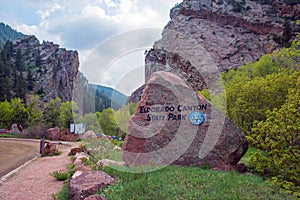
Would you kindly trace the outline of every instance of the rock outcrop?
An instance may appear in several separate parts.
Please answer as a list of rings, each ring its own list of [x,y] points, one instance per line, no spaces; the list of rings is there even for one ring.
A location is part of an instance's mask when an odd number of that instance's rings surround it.
[[[63,101],[71,101],[75,82],[78,73],[79,63],[78,55],[77,51],[73,51],[64,49],[59,47],[59,45],[52,42],[45,41],[41,44],[35,36],[26,36],[22,38],[13,41],[13,48],[15,56],[20,49],[22,56],[22,60],[24,64],[28,68],[27,72],[23,74],[25,79],[27,76],[28,71],[30,68],[31,77],[33,82],[35,82],[32,92],[40,95],[44,101],[48,101],[56,97],[61,97]]]
[[[84,199],[89,196],[92,195],[98,191],[114,183],[116,181],[111,176],[104,172],[98,171],[82,171],[84,172],[77,171],[73,176],[70,181],[70,186],[69,199],[72,200],[80,200]]]
[[[194,62],[200,55],[196,52],[205,50],[206,54],[201,58],[210,57],[221,72],[236,68],[248,62],[256,61],[262,56],[286,45],[294,38],[300,29],[299,25],[296,25],[296,20],[300,18],[300,3],[296,1],[286,1],[276,0],[272,1],[246,0],[185,0],[171,9],[170,14],[171,19],[165,27],[162,33],[162,38],[155,43],[152,49],[149,50],[145,59],[145,83],[149,80],[153,72],[160,71],[168,71],[176,74],[185,80],[187,80],[189,85],[196,90],[201,90],[209,86],[197,68],[197,62]],[[130,100],[137,102],[141,94],[140,90],[135,92]],[[194,55],[184,53],[188,49],[193,49],[195,53]]]
[[[142,166],[158,166],[172,164],[186,166],[199,166],[206,165],[223,170],[232,170],[237,168],[237,164],[240,159],[248,149],[248,144],[245,136],[238,127],[237,127],[201,95],[200,95],[187,85],[184,80],[169,72],[160,71],[152,74],[151,78],[147,83],[137,110],[129,122],[128,135],[127,133],[123,147],[123,158],[127,165]]]

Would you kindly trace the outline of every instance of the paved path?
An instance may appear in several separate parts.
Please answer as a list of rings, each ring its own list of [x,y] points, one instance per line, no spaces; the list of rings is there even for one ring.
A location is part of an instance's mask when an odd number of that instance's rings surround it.
[[[37,156],[39,156],[39,148],[40,144],[39,140],[32,140],[8,139],[4,139],[0,138],[0,150],[1,154],[0,159],[0,178],[9,172],[25,163],[27,161],[32,159]]]
[[[66,170],[69,163],[71,163],[70,157],[67,155],[71,147],[63,145],[59,145],[59,149],[63,152],[60,156],[46,157],[39,157],[27,165],[9,178],[0,185],[0,200],[52,200],[52,194],[58,193],[62,187],[63,183],[56,180],[50,173],[60,170]],[[76,146],[76,144],[68,143],[71,144]]]

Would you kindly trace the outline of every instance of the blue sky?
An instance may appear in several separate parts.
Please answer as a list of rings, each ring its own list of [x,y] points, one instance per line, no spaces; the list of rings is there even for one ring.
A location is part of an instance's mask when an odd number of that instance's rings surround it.
[[[62,0],[0,0],[0,20],[21,32],[25,34],[36,35],[40,41],[46,40],[55,42],[65,48],[79,51],[81,65],[79,70],[83,72],[90,82],[114,87],[127,94],[143,83],[143,70],[144,50],[149,49],[160,36],[160,32],[169,20],[169,11],[175,4],[180,2],[180,0]],[[90,62],[91,57],[96,54],[98,55],[96,62]],[[98,63],[96,66],[90,63]],[[114,44],[119,41],[119,45]],[[138,43],[138,45],[133,45],[133,43]],[[101,55],[96,53],[101,51]],[[135,77],[134,81],[131,77]],[[111,47],[119,49],[112,49]],[[118,51],[120,55],[116,54]]]

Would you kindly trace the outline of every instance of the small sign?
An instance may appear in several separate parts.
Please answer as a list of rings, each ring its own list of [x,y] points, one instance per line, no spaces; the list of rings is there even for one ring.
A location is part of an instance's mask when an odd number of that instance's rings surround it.
[[[84,123],[80,123],[82,124],[70,124],[70,131],[71,133],[80,134],[84,133],[86,128],[86,124]]]
[[[203,123],[204,121],[204,116],[201,112],[197,111],[195,111],[191,113],[189,117],[190,121],[193,125],[199,125]]]

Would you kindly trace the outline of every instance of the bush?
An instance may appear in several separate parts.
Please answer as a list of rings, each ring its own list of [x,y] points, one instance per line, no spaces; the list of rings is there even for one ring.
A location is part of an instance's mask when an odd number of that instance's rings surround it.
[[[262,151],[255,152],[250,158],[250,166],[259,174],[267,178],[272,182],[298,197],[300,197],[300,142],[300,88],[299,90],[300,82],[300,78],[298,78],[298,89],[293,89],[289,90],[289,94],[285,103],[280,109],[276,109],[267,112],[267,118],[265,121],[257,122],[254,126],[252,135],[248,136],[248,140],[252,143],[252,145],[260,149]]]
[[[24,137],[29,138],[42,138],[44,137],[46,132],[47,132],[47,128],[44,124],[40,124],[38,125],[37,125],[29,127],[23,131],[23,133]]]
[[[124,141],[114,140],[110,141],[112,142],[112,144],[121,148],[122,148]]]
[[[54,171],[51,175],[55,177],[58,181],[64,181],[70,178],[70,176],[69,172],[65,172],[61,170],[59,171]]]

